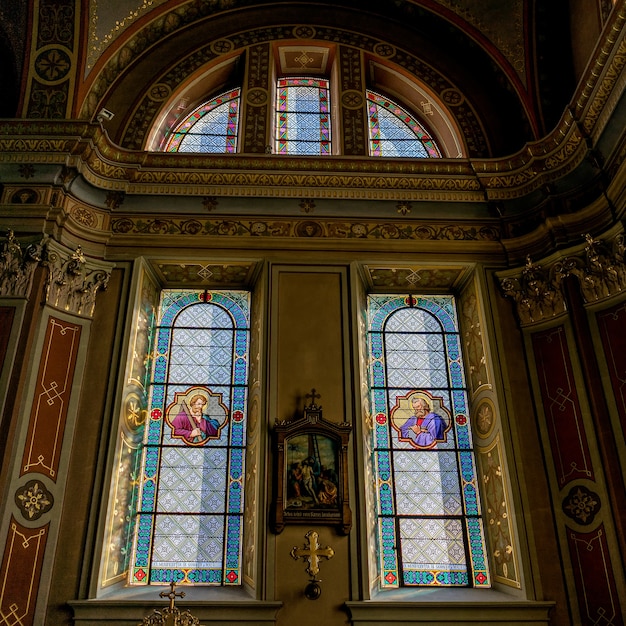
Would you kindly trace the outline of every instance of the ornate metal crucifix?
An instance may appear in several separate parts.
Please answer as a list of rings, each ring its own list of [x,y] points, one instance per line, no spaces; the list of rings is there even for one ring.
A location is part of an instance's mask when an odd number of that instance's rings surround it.
[[[175,599],[185,597],[185,592],[175,592],[176,583],[173,580],[170,584],[170,591],[163,591],[159,594],[160,598],[169,598],[169,607],[161,610],[155,608],[152,613],[146,617],[144,619],[140,626],[200,626],[200,621],[187,610],[181,612],[175,605]]]
[[[315,600],[319,598],[321,593],[320,581],[315,577],[319,572],[319,564],[320,558],[331,559],[334,555],[334,550],[328,546],[323,548],[319,545],[317,532],[311,530],[306,533],[305,537],[308,541],[308,547],[302,548],[293,547],[290,553],[295,560],[302,558],[308,561],[307,573],[311,576],[311,579],[305,588],[304,592],[306,597],[311,600]]]
[[[312,530],[306,533],[305,537],[308,541],[308,547],[302,548],[293,547],[290,553],[295,560],[302,558],[308,561],[307,573],[313,578],[319,573],[319,563],[321,557],[328,559],[334,557],[334,550],[330,547],[320,547],[318,540],[318,533]]]

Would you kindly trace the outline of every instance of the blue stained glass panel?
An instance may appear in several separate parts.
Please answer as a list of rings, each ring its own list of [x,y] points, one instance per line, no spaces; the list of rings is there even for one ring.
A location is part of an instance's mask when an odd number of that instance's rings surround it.
[[[201,292],[185,290],[167,290],[162,293],[159,317],[157,349],[162,355],[154,359],[149,422],[144,442],[143,467],[139,507],[132,560],[131,585],[164,584],[173,580],[181,584],[240,585],[242,528],[245,427],[246,422],[249,330],[249,295],[244,292]]]
[[[450,296],[397,296],[371,295],[368,300],[369,370],[375,426],[373,433],[374,467],[377,479],[379,559],[381,588],[393,588],[399,586],[490,586],[482,527],[467,407],[467,393],[460,350],[459,332],[454,298]]]

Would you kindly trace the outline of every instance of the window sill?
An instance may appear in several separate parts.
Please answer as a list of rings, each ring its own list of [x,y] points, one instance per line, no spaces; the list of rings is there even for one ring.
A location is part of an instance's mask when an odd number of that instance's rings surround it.
[[[478,623],[493,626],[536,626],[549,624],[549,614],[555,603],[550,601],[526,601],[496,590],[454,589],[399,589],[399,590],[380,592],[371,600],[346,602],[345,606],[349,613],[353,626],[376,626],[381,623],[390,626],[397,624],[434,624],[462,626],[474,626]]]
[[[251,599],[243,589],[229,590],[203,587],[205,588],[184,588],[185,596],[176,602],[176,607],[182,612],[187,610],[203,623],[217,622],[224,623],[235,623],[245,626],[254,626],[261,623],[275,624],[278,610],[282,607],[282,602],[267,602]],[[121,592],[108,594],[102,598],[83,600],[74,600],[68,602],[74,613],[74,625],[105,624],[115,626],[136,626],[155,609],[161,610],[168,606],[168,601],[158,597],[161,591],[168,591],[167,587],[144,589],[125,589]]]

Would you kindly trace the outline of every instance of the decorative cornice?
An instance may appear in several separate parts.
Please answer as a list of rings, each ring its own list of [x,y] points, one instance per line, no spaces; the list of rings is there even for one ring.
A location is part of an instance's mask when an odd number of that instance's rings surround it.
[[[618,233],[612,240],[606,241],[595,239],[588,234],[584,236],[588,245],[574,254],[553,258],[545,268],[540,265],[533,264],[528,256],[526,266],[520,271],[500,273],[500,286],[505,296],[509,297],[514,301],[519,319],[522,326],[539,323],[566,313],[566,303],[562,285],[563,279],[569,276],[575,276],[578,280],[584,302],[589,304],[610,298],[626,290],[626,264],[625,260],[626,244],[624,233]]]
[[[14,235],[13,231],[9,230],[6,237],[6,241],[0,244],[0,296],[24,298],[29,296],[35,269],[41,260],[42,252],[42,243],[31,244],[23,249]]]
[[[46,303],[55,308],[86,317],[92,317],[95,309],[96,292],[106,289],[114,265],[85,257],[80,246],[73,252],[50,239],[45,248],[43,264],[48,267],[49,272],[46,283]]]
[[[412,160],[344,157],[336,156],[320,158],[281,157],[276,155],[198,155],[128,151],[115,146],[98,126],[73,122],[46,123],[18,121],[2,122],[0,126],[0,163],[21,163],[60,164],[75,168],[93,185],[101,189],[130,194],[205,196],[328,198],[410,201],[480,202],[520,198],[569,173],[584,159],[588,151],[577,126],[570,117],[549,137],[509,158],[495,161],[448,159]]]

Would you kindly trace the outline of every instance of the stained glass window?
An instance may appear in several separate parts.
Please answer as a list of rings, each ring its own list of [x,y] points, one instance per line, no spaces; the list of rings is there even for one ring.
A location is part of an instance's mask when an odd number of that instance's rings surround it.
[[[370,156],[432,158],[441,157],[440,152],[432,138],[410,113],[392,101],[372,91],[367,91],[367,99],[369,119]]]
[[[139,502],[130,576],[131,584],[159,584],[174,581],[185,584],[237,585],[241,582],[244,453],[245,449],[249,331],[249,296],[246,292],[167,290],[162,293],[156,332],[148,423],[144,440]]]
[[[165,152],[222,153],[235,153],[237,148],[238,116],[240,97],[240,88],[222,94],[197,108],[180,123],[176,127],[169,137],[165,148]]]
[[[315,78],[283,78],[278,80],[276,125],[277,153],[282,154],[305,155],[326,155],[331,153],[331,141],[329,107],[329,85],[327,80]]]
[[[453,587],[463,586],[490,587],[468,412],[468,405],[455,304],[452,296],[423,297],[371,295],[368,302],[369,367],[374,421],[373,461],[376,475],[380,583],[382,588],[405,586]]]

